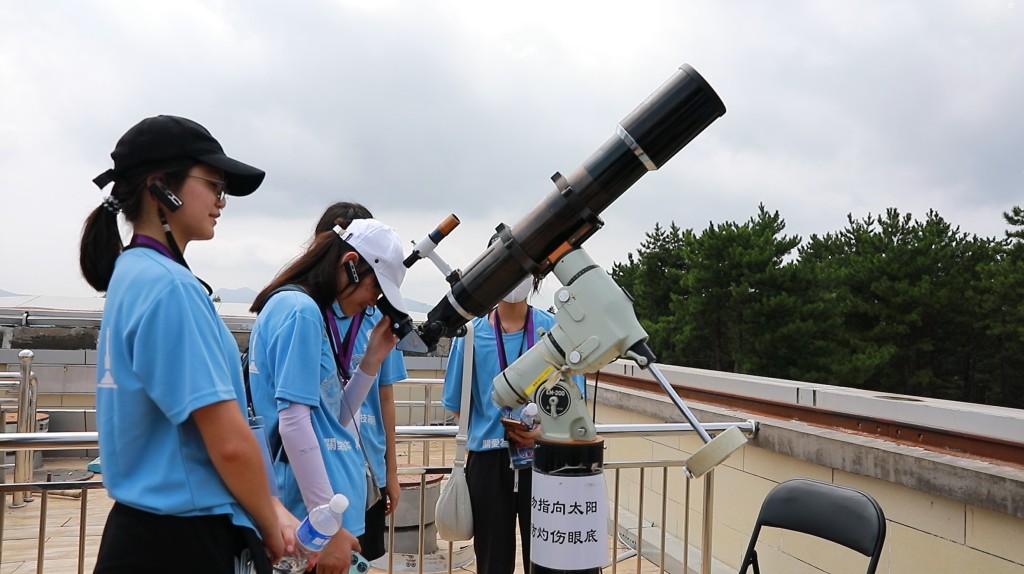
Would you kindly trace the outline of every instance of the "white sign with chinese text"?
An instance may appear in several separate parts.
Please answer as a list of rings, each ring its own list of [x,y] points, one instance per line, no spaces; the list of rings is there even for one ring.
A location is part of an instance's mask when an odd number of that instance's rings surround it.
[[[554,476],[533,471],[531,545],[532,562],[553,569],[572,570],[609,566],[610,562],[607,535],[607,492],[603,474],[588,476]]]

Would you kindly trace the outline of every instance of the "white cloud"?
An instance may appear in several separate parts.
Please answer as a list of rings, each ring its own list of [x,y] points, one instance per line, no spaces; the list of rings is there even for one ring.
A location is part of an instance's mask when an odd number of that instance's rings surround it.
[[[656,223],[703,229],[711,222],[746,221],[760,203],[781,213],[791,234],[825,233],[843,228],[847,213],[860,217],[894,207],[922,218],[930,207],[967,232],[1001,237],[1003,212],[1020,202],[1024,173],[1020,134],[1024,132],[1024,40],[1021,9],[1002,2],[751,2],[592,1],[488,3],[453,0],[442,2],[138,2],[2,2],[6,27],[0,43],[0,288],[30,294],[92,295],[77,271],[78,234],[84,217],[104,197],[89,180],[109,166],[109,153],[120,134],[143,117],[165,112],[193,118],[210,129],[231,155],[268,170],[267,182],[253,197],[231,200],[214,241],[188,247],[192,269],[216,287],[261,287],[301,248],[322,209],[334,200],[360,200],[412,242],[453,211],[465,222],[440,249],[453,267],[464,267],[479,254],[497,222],[515,224],[553,188],[549,175],[573,170],[610,136],[618,122],[685,62],[697,68],[723,98],[729,111],[658,172],[648,174],[602,215],[608,225],[586,244],[594,259],[608,268],[634,250]],[[423,261],[410,271],[407,288],[412,298],[432,304],[446,289],[439,273]]]

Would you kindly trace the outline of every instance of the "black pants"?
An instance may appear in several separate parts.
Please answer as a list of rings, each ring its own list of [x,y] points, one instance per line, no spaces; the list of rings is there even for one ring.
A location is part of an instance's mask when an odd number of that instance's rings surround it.
[[[371,561],[381,557],[386,553],[386,528],[385,514],[387,499],[385,489],[381,489],[381,499],[365,512],[365,529],[364,534],[358,537],[361,549],[361,553],[367,560]]]
[[[225,574],[248,573],[252,567],[261,574],[270,574],[271,568],[260,540],[255,531],[232,524],[228,515],[218,515],[187,517],[159,515],[140,510],[120,503],[115,503],[106,521],[93,574],[150,573],[179,574],[185,572],[208,574]]]
[[[530,555],[532,468],[518,470],[518,492],[515,487],[516,473],[511,467],[507,448],[493,450],[469,452],[466,470],[466,475],[472,506],[474,533],[474,548],[476,553],[478,574],[512,574],[515,569],[515,528],[518,521],[524,570],[529,571]]]

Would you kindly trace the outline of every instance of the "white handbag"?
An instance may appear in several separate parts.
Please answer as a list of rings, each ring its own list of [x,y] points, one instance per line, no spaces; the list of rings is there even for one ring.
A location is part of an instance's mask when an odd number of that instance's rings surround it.
[[[456,451],[451,475],[440,494],[435,507],[435,522],[440,538],[449,541],[464,541],[473,537],[473,519],[471,502],[465,474],[466,448],[473,371],[473,331],[472,322],[468,322],[465,338],[466,343],[464,351],[462,393],[459,428],[456,438]]]

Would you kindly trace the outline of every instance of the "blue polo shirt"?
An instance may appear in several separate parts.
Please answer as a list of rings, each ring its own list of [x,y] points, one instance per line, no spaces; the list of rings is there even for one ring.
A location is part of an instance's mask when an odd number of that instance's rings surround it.
[[[355,436],[340,424],[336,415],[340,406],[341,387],[322,315],[315,302],[303,292],[283,291],[270,298],[256,320],[250,337],[249,366],[250,384],[256,415],[263,416],[271,448],[276,450],[280,444],[278,412],[295,403],[308,405],[313,427],[333,490],[346,495],[351,503],[343,516],[343,526],[352,534],[358,536],[364,532],[364,505],[366,490],[363,456]],[[301,517],[307,513],[297,482],[288,463],[276,460],[275,469],[282,502],[295,515]]]
[[[371,387],[357,414],[362,442],[379,488],[386,486],[386,437],[380,399],[380,387],[392,385],[408,377],[402,352],[394,348],[385,358]],[[354,344],[349,370],[354,372],[367,348],[370,332],[383,316],[381,312],[374,307],[372,316],[365,316],[361,322]],[[339,306],[335,303],[334,308],[340,336],[344,338],[352,322],[352,318],[344,317]]]
[[[504,428],[500,421],[503,416],[519,419],[522,407],[510,412],[492,400],[493,380],[501,371],[499,362],[495,332],[487,316],[473,319],[474,339],[474,370],[467,444],[468,451],[482,451],[507,448]],[[442,402],[445,409],[458,413],[461,408],[465,337],[454,338],[446,371]],[[509,366],[528,349],[525,330],[514,333],[504,333],[502,339],[505,353]],[[531,307],[535,329],[551,330],[556,323],[554,315],[545,311]],[[583,393],[584,378],[576,374],[573,378]]]
[[[253,522],[234,498],[213,465],[192,414],[195,410],[222,401],[236,401],[240,414],[244,414],[245,395],[238,361],[239,349],[204,288],[187,268],[151,249],[137,248],[124,251],[117,259],[104,306],[97,360],[97,422],[104,483],[111,497],[121,503],[156,514],[183,516],[227,514],[236,525],[253,527]]]

